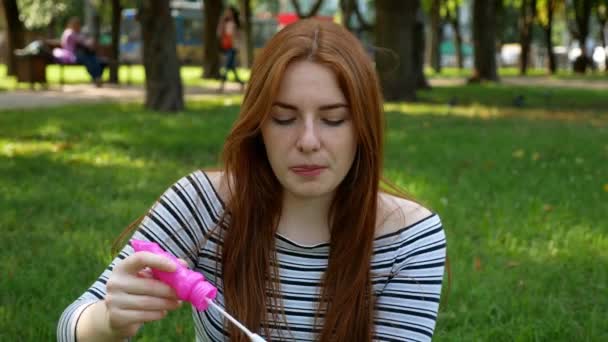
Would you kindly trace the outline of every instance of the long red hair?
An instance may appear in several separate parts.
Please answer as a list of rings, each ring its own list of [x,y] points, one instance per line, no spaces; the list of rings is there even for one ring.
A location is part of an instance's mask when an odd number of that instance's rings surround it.
[[[346,177],[338,187],[330,209],[330,251],[328,267],[322,280],[321,298],[316,318],[323,317],[319,341],[368,341],[372,339],[374,302],[371,285],[370,265],[376,221],[379,185],[382,167],[384,125],[381,92],[373,64],[360,42],[347,30],[335,23],[310,19],[299,21],[283,29],[270,40],[255,61],[240,113],[227,139],[222,156],[224,169],[230,195],[226,205],[226,229],[221,252],[222,277],[226,309],[250,328],[263,327],[265,335],[269,336],[267,311],[281,312],[282,304],[278,279],[278,268],[275,253],[275,233],[281,213],[282,188],[270,167],[259,130],[269,114],[273,101],[277,95],[282,77],[290,62],[305,59],[325,65],[334,71],[349,105],[358,143],[356,157]],[[230,325],[230,335],[232,341],[247,341],[246,336]]]

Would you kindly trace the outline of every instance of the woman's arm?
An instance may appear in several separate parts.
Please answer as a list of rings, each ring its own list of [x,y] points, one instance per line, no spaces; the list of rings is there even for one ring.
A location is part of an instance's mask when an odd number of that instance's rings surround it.
[[[168,189],[155,204],[139,226],[133,237],[142,240],[157,242],[164,249],[191,265],[198,259],[197,250],[206,233],[215,226],[222,209],[221,199],[217,196],[210,179],[201,172],[197,171],[183,178]],[[135,281],[125,275],[134,275],[139,270],[156,261],[148,259],[133,259],[133,248],[127,244],[112,262],[85,293],[65,309],[58,323],[57,336],[59,341],[75,341],[78,333],[79,340],[95,336],[99,338],[110,337],[115,334],[107,327],[112,326],[109,318],[107,300],[108,288],[112,286],[115,293],[131,293],[139,291],[138,288],[149,288],[151,279],[142,279]],[[165,289],[156,289],[152,297],[172,297]],[[157,307],[171,304],[153,299],[145,304]],[[123,302],[120,297],[114,297],[114,303],[120,306]],[[158,317],[137,317],[141,320],[156,320]],[[127,260],[135,260],[129,268]],[[122,273],[123,277],[117,277],[115,273]],[[142,281],[147,283],[140,286]]]

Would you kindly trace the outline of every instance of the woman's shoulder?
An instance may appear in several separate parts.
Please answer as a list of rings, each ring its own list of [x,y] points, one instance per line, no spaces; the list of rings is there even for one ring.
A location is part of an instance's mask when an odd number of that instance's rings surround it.
[[[208,170],[200,169],[190,174],[190,176],[203,180],[223,203],[227,202],[229,198],[229,188],[225,178],[225,174],[223,170]]]
[[[430,210],[421,204],[409,199],[403,198],[386,193],[380,193],[378,202],[377,221],[375,236],[378,237],[387,236],[412,226],[429,218],[436,215]]]

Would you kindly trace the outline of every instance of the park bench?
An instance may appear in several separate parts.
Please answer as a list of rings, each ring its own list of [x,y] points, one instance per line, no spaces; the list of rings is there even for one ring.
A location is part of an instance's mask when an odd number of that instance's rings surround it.
[[[16,74],[18,82],[30,83],[30,89],[34,89],[36,83],[41,84],[45,89],[48,85],[46,77],[46,69],[48,66],[55,65],[59,67],[59,82],[62,87],[65,83],[65,66],[82,65],[78,63],[61,63],[54,59],[51,52],[55,47],[60,47],[60,43],[55,40],[45,40],[43,49],[37,53],[27,52],[18,50],[14,51],[18,61]],[[111,58],[111,53],[110,46],[105,45],[101,45],[96,48],[96,54],[108,67],[117,64],[117,66],[124,65],[128,66],[127,84],[131,84],[131,69],[132,63],[128,61],[122,61]]]

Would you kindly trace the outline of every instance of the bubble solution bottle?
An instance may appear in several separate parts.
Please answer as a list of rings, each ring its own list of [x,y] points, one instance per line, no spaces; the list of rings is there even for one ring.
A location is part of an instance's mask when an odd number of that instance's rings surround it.
[[[173,272],[166,272],[152,269],[152,275],[157,279],[171,286],[176,292],[179,299],[190,302],[198,311],[207,309],[211,305],[246,334],[252,342],[266,342],[263,338],[249,330],[238,321],[213,302],[217,294],[217,289],[204,279],[203,275],[197,272],[191,270],[178,261],[176,257],[165,251],[156,243],[133,239],[130,242],[135,252],[145,251],[166,257],[173,261],[177,269]]]
[[[206,310],[211,300],[215,299],[217,293],[217,289],[204,279],[203,275],[189,269],[178,261],[176,257],[165,251],[156,243],[132,239],[130,244],[136,252],[144,251],[149,252],[166,257],[173,261],[177,269],[173,272],[168,272],[152,269],[152,273],[155,278],[171,286],[176,292],[179,299],[190,302],[198,311]]]

